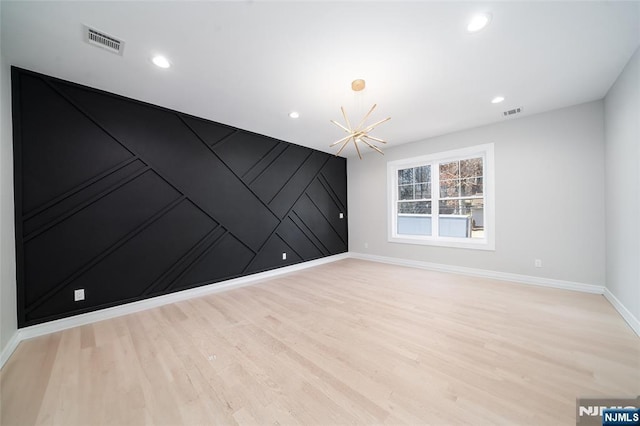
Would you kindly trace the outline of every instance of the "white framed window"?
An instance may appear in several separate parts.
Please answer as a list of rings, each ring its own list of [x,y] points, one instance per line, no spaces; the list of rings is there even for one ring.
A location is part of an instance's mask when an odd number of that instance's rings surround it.
[[[388,216],[389,242],[490,250],[495,250],[495,217],[494,144],[484,144],[471,147],[400,160],[387,162],[389,212]]]

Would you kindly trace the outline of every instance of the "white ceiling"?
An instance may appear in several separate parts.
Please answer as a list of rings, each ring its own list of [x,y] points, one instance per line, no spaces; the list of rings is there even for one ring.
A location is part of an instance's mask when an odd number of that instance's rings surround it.
[[[14,2],[1,0],[1,53],[10,64],[328,152],[335,152],[328,146],[344,134],[328,120],[341,121],[340,105],[358,122],[373,102],[379,105],[370,122],[389,116],[393,118],[371,133],[388,140],[391,146],[503,120],[502,111],[523,106],[523,116],[603,98],[640,42],[640,1],[628,2],[283,2],[252,1],[214,2],[149,1],[129,2]],[[83,42],[82,23],[124,40],[124,56],[118,56]],[[465,28],[470,17],[481,10],[492,13],[492,23],[478,34],[468,34]],[[164,53],[174,65],[168,70],[156,68],[149,60],[154,53]],[[365,78],[368,88],[358,95],[351,91],[350,82],[356,78]],[[496,94],[507,98],[501,105],[489,103]],[[287,116],[293,109],[301,114],[296,121]],[[351,146],[344,154],[356,155]]]

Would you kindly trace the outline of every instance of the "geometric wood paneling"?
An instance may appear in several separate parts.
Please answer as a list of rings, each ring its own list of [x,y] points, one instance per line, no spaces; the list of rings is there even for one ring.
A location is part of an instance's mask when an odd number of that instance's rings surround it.
[[[13,67],[12,71],[18,294],[18,321],[20,327],[245,275],[347,251],[346,159],[188,115]],[[73,290],[85,288],[85,301],[73,302]]]

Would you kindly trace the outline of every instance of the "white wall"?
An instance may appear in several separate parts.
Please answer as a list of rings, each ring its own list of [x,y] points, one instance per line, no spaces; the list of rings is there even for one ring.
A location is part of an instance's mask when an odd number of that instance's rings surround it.
[[[351,157],[348,162],[349,229],[350,251],[375,255],[555,279],[602,286],[605,282],[604,140],[603,101],[596,101],[585,104],[459,132],[387,149],[383,157],[372,151],[360,160]],[[400,244],[387,242],[387,190],[386,165],[388,161],[491,142],[495,143],[496,205],[496,251],[486,251]],[[543,268],[534,268],[535,258],[542,259]]]
[[[13,153],[12,142],[10,72],[10,66],[0,53],[0,354],[17,330],[16,307],[15,245],[14,222],[13,177]]]
[[[609,290],[631,313],[636,319],[640,319],[640,150],[640,47],[632,57],[605,98],[605,125],[606,191],[606,245],[607,251],[606,270],[606,285]]]

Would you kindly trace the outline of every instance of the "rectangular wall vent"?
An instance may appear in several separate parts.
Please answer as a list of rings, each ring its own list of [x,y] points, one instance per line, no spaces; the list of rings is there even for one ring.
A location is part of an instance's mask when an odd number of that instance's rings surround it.
[[[87,26],[84,26],[84,38],[87,43],[100,47],[101,47],[115,54],[122,55],[124,47],[124,41],[118,39],[101,31],[91,28]]]
[[[515,115],[521,113],[522,109],[522,107],[518,107],[507,111],[504,111],[503,114],[504,117],[510,117]]]

